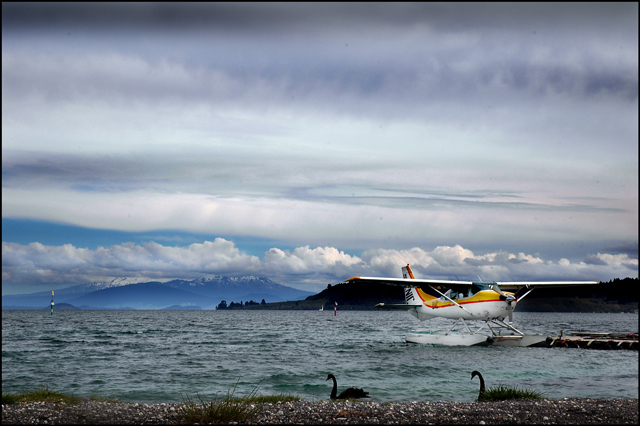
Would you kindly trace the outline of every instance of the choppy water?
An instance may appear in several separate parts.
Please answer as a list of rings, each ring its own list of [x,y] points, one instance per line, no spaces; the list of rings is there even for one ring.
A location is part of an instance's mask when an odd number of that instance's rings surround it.
[[[336,374],[339,390],[351,386],[367,389],[374,401],[405,401],[424,400],[473,401],[477,396],[479,382],[470,380],[470,372],[477,369],[483,373],[488,387],[500,384],[534,389],[553,399],[568,397],[614,398],[638,398],[638,351],[606,351],[560,348],[434,347],[404,343],[406,331],[425,330],[445,331],[451,325],[450,321],[439,319],[421,322],[403,312],[339,312],[335,318],[332,311],[56,311],[52,317],[48,311],[6,311],[2,313],[2,393],[30,391],[45,385],[54,390],[80,396],[104,396],[127,402],[182,402],[185,395],[209,399],[224,396],[236,386],[235,396],[244,396],[255,390],[260,394],[292,394],[310,401],[328,399],[331,382],[324,381],[328,373]],[[561,314],[516,312],[514,325],[526,332],[553,335],[563,332],[638,332],[638,314]]]

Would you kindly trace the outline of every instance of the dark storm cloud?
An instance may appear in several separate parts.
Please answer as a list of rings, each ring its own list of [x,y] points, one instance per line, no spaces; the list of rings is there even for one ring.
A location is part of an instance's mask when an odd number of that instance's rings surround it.
[[[35,181],[39,185],[48,184],[57,185],[63,182],[70,184],[77,182],[98,181],[112,181],[116,173],[123,179],[130,179],[135,176],[134,167],[135,160],[130,159],[126,161],[116,158],[94,158],[86,156],[60,155],[39,156],[32,154],[15,155],[15,153],[7,153],[3,159],[2,169],[3,173],[3,187],[11,187],[23,185],[32,185]]]
[[[584,262],[585,263],[589,265],[606,265],[606,262],[600,258],[595,255],[589,255],[585,257]]]
[[[282,13],[274,13],[275,9],[258,4],[250,8],[238,7],[231,4],[215,3],[211,4],[175,3],[24,3],[3,3],[2,8],[3,12],[2,17],[3,28],[15,29],[20,28],[40,29],[73,27],[100,28],[128,28],[144,31],[155,29],[166,30],[182,30],[192,28],[218,26],[239,26],[250,28],[263,22],[277,22]]]
[[[244,173],[245,179],[249,177],[248,169],[252,167],[239,160],[235,161],[227,159],[204,159],[200,162],[191,158],[187,164],[177,155],[170,159],[158,156],[129,154],[125,155],[85,155],[57,154],[41,155],[37,153],[26,153],[6,151],[2,159],[3,188],[58,187],[67,187],[77,191],[111,192],[130,191],[142,188],[153,188],[173,186],[184,192],[191,192],[203,189],[216,182],[223,182],[228,187],[234,178],[232,174]],[[189,177],[194,171],[198,177]]]
[[[38,27],[77,24],[89,26],[130,26],[144,30],[155,28],[162,29],[179,29],[219,26],[244,30],[320,24],[325,25],[334,21],[337,25],[348,23],[362,23],[399,26],[426,24],[438,29],[459,31],[470,28],[537,28],[541,32],[550,25],[581,24],[586,19],[597,19],[602,22],[620,21],[621,17],[628,22],[637,21],[628,11],[637,10],[637,6],[622,3],[556,3],[552,4],[514,3],[360,3],[244,3],[226,3],[222,2],[204,3],[175,2],[166,3],[50,3],[6,2],[2,5],[2,27]]]
[[[457,69],[450,65],[419,69],[415,65],[397,66],[369,63],[372,58],[356,64],[340,63],[340,57],[326,56],[324,64],[268,69],[253,66],[249,61],[234,69],[221,63],[219,68],[209,68],[202,65],[182,65],[171,62],[137,58],[132,62],[121,56],[91,57],[78,60],[68,57],[52,59],[44,57],[37,61],[6,53],[3,57],[3,98],[8,99],[39,95],[50,101],[97,98],[110,103],[155,102],[202,102],[214,105],[222,103],[246,103],[255,107],[265,104],[298,105],[313,109],[331,108],[340,113],[384,115],[390,117],[429,115],[433,119],[445,119],[453,113],[452,108],[459,114],[472,113],[466,108],[460,108],[459,103],[464,101],[470,110],[488,104],[528,107],[532,99],[543,99],[551,95],[580,99],[602,96],[627,102],[635,102],[638,94],[638,79],[632,67],[601,64],[576,67],[553,64],[526,64],[518,61],[506,62],[484,58],[470,69]],[[474,110],[473,114],[479,117],[489,110]],[[452,60],[443,58],[440,62],[444,64]]]
[[[639,251],[637,240],[636,242],[621,243],[608,246],[604,247],[603,250],[605,252],[617,254],[624,254],[628,255],[632,259],[638,259]]]
[[[136,31],[178,31],[227,30],[254,33],[266,31],[280,32],[295,29],[315,30],[319,26],[334,25],[339,28],[344,25],[358,23],[384,25],[412,25],[430,18],[438,22],[447,14],[447,9],[436,5],[403,4],[394,6],[379,4],[345,3],[320,4],[302,3],[194,3],[183,2],[177,3],[3,3],[2,29],[71,29],[76,28],[113,29],[128,29]]]
[[[629,18],[630,5],[588,4],[384,4],[340,3],[336,4],[222,3],[145,3],[139,4],[3,3],[3,50],[3,90],[16,97],[37,91],[54,98],[90,95],[105,99],[192,100],[215,102],[235,100],[254,102],[257,84],[267,100],[324,107],[328,101],[342,113],[376,111],[389,116],[437,114],[445,104],[457,105],[462,101],[475,105],[488,94],[498,103],[530,103],[530,95],[560,94],[571,97],[606,95],[634,101],[638,96],[637,62],[607,61],[606,53],[621,49],[637,51],[637,20]],[[78,50],[86,49],[132,55],[139,62],[135,68],[126,67],[124,58],[111,57],[78,62],[64,55],[51,62],[42,57],[36,64],[10,55],[12,37],[22,29],[32,31],[71,30],[76,24],[85,29],[82,40],[57,44]],[[583,54],[593,42],[601,45],[592,58]],[[537,50],[548,51],[547,56],[536,60]],[[601,30],[614,21],[617,31]],[[438,104],[434,109],[424,105],[425,99]],[[181,72],[185,78],[177,78],[174,72]],[[224,36],[230,30],[234,37]],[[383,107],[389,101],[393,108]]]

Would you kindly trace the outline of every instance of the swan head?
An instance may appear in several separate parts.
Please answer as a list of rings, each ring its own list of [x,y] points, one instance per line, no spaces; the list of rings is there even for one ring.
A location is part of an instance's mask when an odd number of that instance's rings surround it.
[[[473,378],[477,376],[481,377],[481,374],[477,371],[474,370],[471,374],[471,380],[473,380]]]
[[[326,379],[326,381],[330,379],[335,379],[335,376],[333,374],[329,374]]]

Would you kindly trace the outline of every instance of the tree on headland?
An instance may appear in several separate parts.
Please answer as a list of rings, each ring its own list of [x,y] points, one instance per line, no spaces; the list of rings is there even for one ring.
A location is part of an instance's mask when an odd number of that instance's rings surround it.
[[[620,279],[616,278],[607,282],[603,281],[598,285],[590,285],[570,287],[538,288],[520,302],[518,302],[518,309],[522,312],[628,312],[637,311],[638,307],[640,288],[640,280],[636,278],[628,278]]]
[[[241,301],[238,303],[232,301],[228,304],[224,299],[217,305],[216,310],[240,309],[250,306],[255,306],[266,305],[266,302],[263,298],[260,304],[252,300],[245,302]]]

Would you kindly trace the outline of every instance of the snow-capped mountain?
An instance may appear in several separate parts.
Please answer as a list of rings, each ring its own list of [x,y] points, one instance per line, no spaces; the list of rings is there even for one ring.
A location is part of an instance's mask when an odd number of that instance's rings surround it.
[[[165,304],[170,301],[170,305],[193,305],[197,303],[199,307],[212,309],[224,299],[227,303],[253,300],[271,302],[299,300],[314,294],[278,284],[267,278],[250,276],[240,277],[230,277],[219,275],[204,275],[192,280],[151,280],[147,278],[132,277],[122,277],[108,281],[86,283],[58,290],[54,288],[56,303],[69,303],[77,307],[107,308],[162,309],[166,308]],[[49,305],[51,295],[50,291],[29,294],[2,296],[2,307],[41,308]]]
[[[126,285],[150,282],[166,282],[170,279],[156,280],[145,277],[119,277],[109,281],[92,282],[69,287],[65,289],[59,290],[59,294],[75,294],[84,293],[92,291],[96,291],[114,287],[118,287]]]
[[[267,278],[263,277],[248,276],[238,277],[231,277],[219,275],[204,275],[192,280],[174,280],[163,283],[165,286],[192,292],[207,297],[216,299],[218,304],[221,300],[238,302],[252,300],[259,302],[263,299],[268,302],[292,300],[300,300],[314,293],[300,290],[278,284]]]
[[[231,277],[219,275],[213,275],[209,274],[207,275],[203,275],[191,281],[187,281],[189,286],[194,287],[199,287],[213,286],[221,288],[245,287],[250,286],[255,286],[272,289],[280,287],[285,287],[280,285],[265,277],[246,276],[238,277]],[[289,286],[285,288],[291,289]]]

